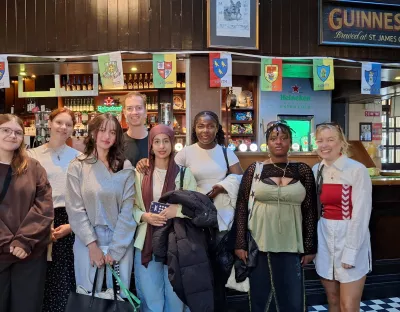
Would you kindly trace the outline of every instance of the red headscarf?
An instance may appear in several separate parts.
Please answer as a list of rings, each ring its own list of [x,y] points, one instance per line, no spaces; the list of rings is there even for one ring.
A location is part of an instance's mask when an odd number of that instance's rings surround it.
[[[155,156],[152,152],[152,144],[155,136],[159,134],[167,134],[171,142],[171,149],[175,148],[174,147],[174,131],[168,126],[160,124],[152,128],[149,134],[148,154],[149,156],[149,169],[147,174],[143,177],[142,186],[142,196],[146,211],[149,212],[151,203],[153,200],[153,174],[155,165]],[[162,194],[176,189],[175,182],[176,177],[179,172],[179,167],[175,162],[172,150],[171,152],[166,175],[162,191]],[[153,230],[152,226],[148,223],[146,235],[141,257],[142,263],[146,268],[152,259],[152,234]]]

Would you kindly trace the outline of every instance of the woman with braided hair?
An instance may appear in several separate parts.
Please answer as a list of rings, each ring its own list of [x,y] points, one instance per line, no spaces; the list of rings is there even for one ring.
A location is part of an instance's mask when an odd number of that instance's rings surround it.
[[[263,162],[257,162],[250,165],[244,174],[240,185],[235,214],[235,223],[232,231],[236,232],[235,255],[245,263],[249,260],[248,254],[247,231],[251,234],[259,249],[255,268],[251,272],[249,278],[250,283],[251,311],[256,312],[276,311],[289,312],[306,312],[303,267],[313,260],[317,251],[317,225],[318,217],[315,182],[311,168],[305,163],[289,161],[288,154],[292,139],[292,129],[284,122],[278,121],[268,123],[266,137],[270,157]]]

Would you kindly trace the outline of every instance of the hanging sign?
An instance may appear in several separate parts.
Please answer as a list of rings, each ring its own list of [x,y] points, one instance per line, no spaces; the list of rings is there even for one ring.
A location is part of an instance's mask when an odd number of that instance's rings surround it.
[[[154,88],[176,88],[176,54],[153,54],[153,78]]]
[[[367,94],[380,95],[381,83],[381,66],[380,64],[372,63],[362,63],[361,80],[362,81],[361,86],[361,94]]]
[[[98,56],[98,60],[99,70],[100,75],[103,89],[123,89],[124,85],[123,69],[122,65],[121,52],[114,52]]]
[[[230,53],[209,53],[209,61],[210,83],[210,87],[232,87],[232,58]]]
[[[0,88],[10,88],[10,84],[9,73],[7,56],[0,56]]]
[[[261,62],[261,91],[271,91],[282,92],[282,59],[272,58],[264,58]]]
[[[373,123],[372,126],[372,140],[382,141],[382,123]]]
[[[313,75],[314,87],[314,91],[323,90],[334,90],[334,72],[333,59],[313,59]]]
[[[320,0],[320,11],[319,15],[320,25],[320,44],[335,45],[339,45],[389,47],[400,48],[400,0],[394,0],[376,1],[370,0],[365,1],[359,0],[355,1],[343,0]]]

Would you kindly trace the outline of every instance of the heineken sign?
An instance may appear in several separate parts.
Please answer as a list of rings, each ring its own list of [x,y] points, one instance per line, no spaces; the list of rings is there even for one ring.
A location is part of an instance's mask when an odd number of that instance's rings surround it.
[[[400,48],[400,0],[386,1],[374,1],[370,0],[366,1],[356,0],[320,0],[320,5],[319,20],[320,44],[335,45],[370,46]]]

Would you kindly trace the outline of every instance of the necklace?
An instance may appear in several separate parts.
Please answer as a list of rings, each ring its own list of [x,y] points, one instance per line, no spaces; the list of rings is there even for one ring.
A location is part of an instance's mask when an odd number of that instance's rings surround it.
[[[60,157],[62,153],[66,147],[66,145],[65,143],[63,147],[58,153],[56,149],[49,147],[56,155],[58,160],[60,161],[61,159],[61,157]]]
[[[283,169],[275,164],[270,157],[270,161],[273,166],[283,171],[283,175],[282,178],[284,178],[286,174],[286,171],[288,167],[289,163],[289,162],[288,160],[284,169]]]

